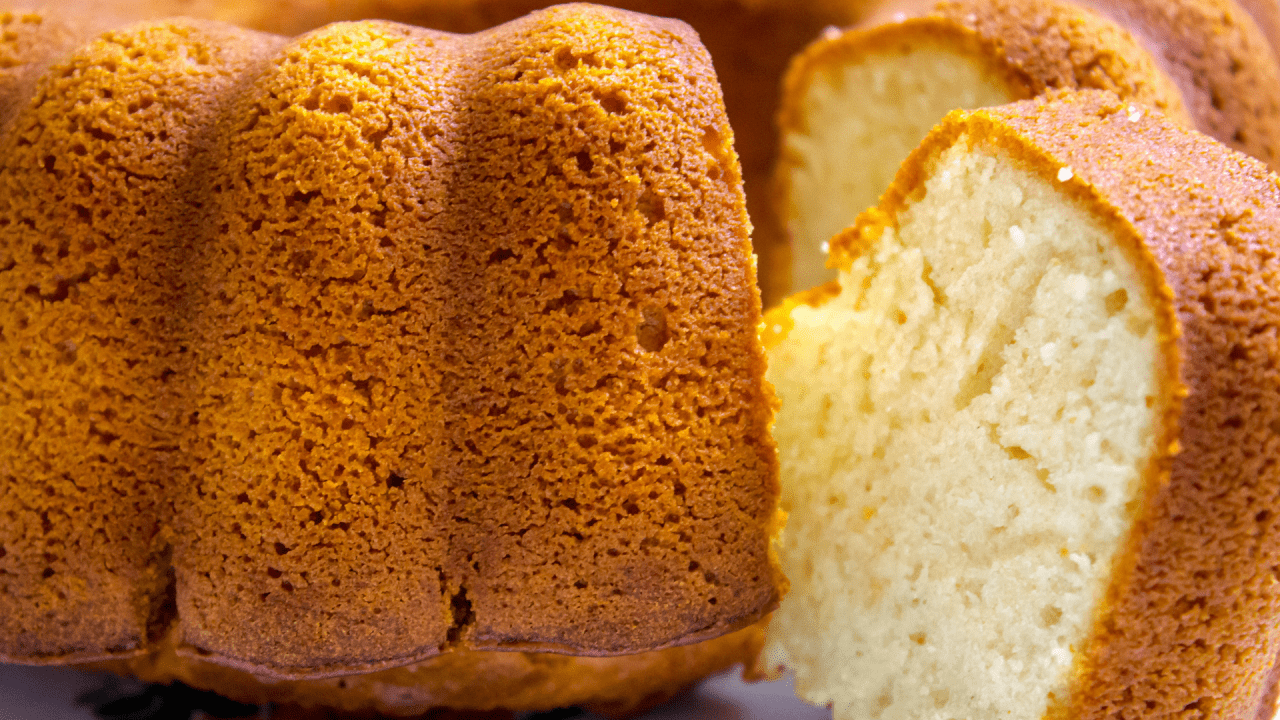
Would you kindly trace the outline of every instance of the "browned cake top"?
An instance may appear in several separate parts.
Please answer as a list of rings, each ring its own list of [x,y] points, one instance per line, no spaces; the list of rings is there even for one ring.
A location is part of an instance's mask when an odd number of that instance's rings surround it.
[[[749,209],[754,227],[753,242],[760,259],[759,281],[766,305],[782,300],[790,282],[789,246],[784,232],[772,214],[767,191],[776,154],[777,134],[774,121],[779,83],[789,60],[827,26],[844,26],[860,20],[879,0],[611,0],[603,4],[656,16],[678,18],[692,25],[713,57],[737,139]],[[128,21],[180,16],[228,21],[253,29],[293,36],[331,22],[379,18],[452,32],[473,33],[554,4],[552,0],[257,0],[15,0],[22,6],[86,9],[96,16],[117,16]]]
[[[1026,89],[1028,97],[1056,90],[1089,89],[1110,90],[1121,97],[1156,107],[1179,122],[1188,122],[1188,117],[1177,87],[1162,70],[1157,60],[1123,27],[1065,0],[956,0],[937,4],[929,17],[969,29],[985,42],[991,45],[1008,66],[1017,83]]]
[[[1080,4],[1120,23],[1140,40],[1162,63],[1165,71],[1179,87],[1196,128],[1231,147],[1263,160],[1273,169],[1280,168],[1280,64],[1258,25],[1235,0],[1081,0]]]
[[[291,41],[186,20],[142,24],[106,35],[54,64],[4,133],[0,182],[0,410],[0,444],[18,449],[0,464],[0,510],[15,520],[0,527],[0,655],[55,660],[137,651],[172,620],[190,651],[265,674],[309,676],[402,664],[455,647],[621,654],[713,637],[752,622],[776,602],[780,580],[767,552],[777,487],[762,355],[755,332],[759,311],[736,154],[709,58],[685,25],[590,7],[569,5],[468,38],[380,22],[335,25]]]
[[[72,53],[71,39],[85,29],[80,21],[29,14],[3,14],[6,61],[0,68],[6,112],[0,136],[0,443],[0,629],[0,658],[33,659],[129,652],[145,642],[149,626],[162,621],[168,582],[164,545],[157,537],[172,472],[168,455],[174,447],[171,357],[177,346],[173,316],[182,289],[170,281],[174,242],[192,229],[192,201],[181,192],[187,160],[207,141],[199,130],[211,123],[238,79],[272,44],[266,37],[217,25],[153,26],[126,33],[110,33]]]

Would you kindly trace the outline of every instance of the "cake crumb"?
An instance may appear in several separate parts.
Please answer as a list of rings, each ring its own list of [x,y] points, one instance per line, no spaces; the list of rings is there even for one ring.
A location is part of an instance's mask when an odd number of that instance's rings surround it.
[[[1020,226],[1016,225],[1012,225],[1009,229],[1010,238],[1015,248],[1021,249],[1025,246],[1026,240],[1026,234]]]
[[[1073,274],[1066,279],[1066,289],[1072,300],[1078,303],[1083,302],[1088,295],[1092,284],[1089,278],[1080,274]]]

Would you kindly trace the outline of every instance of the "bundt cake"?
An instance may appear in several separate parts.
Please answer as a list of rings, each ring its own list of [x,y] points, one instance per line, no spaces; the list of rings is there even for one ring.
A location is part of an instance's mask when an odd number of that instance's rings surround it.
[[[769,627],[762,664],[792,668],[803,697],[834,706],[835,718],[1267,718],[1280,637],[1280,545],[1277,369],[1280,364],[1280,182],[1263,164],[1107,92],[1089,90],[974,112],[955,111],[913,152],[878,205],[831,242],[840,279],[798,297],[766,316],[769,374],[782,402],[776,425],[788,522],[780,543],[791,592]]]
[[[709,57],[685,24],[583,5],[555,8],[471,37],[382,22],[336,24],[292,40],[201,20],[152,21],[102,33],[49,14],[0,15],[0,448],[0,660],[62,664],[146,656],[171,636],[176,655],[249,673],[264,681],[315,679],[426,662],[442,653],[493,650],[617,656],[709,640],[753,624],[776,605],[781,579],[768,553],[778,489],[755,284],[737,157]]]
[[[782,147],[775,182],[777,209],[794,245],[793,286],[809,287],[833,278],[823,245],[883,193],[902,159],[948,110],[1002,104],[1060,89],[1097,88],[1111,91],[1136,104],[1153,106],[1231,146],[1280,168],[1280,66],[1257,25],[1231,0],[1113,0],[1085,3],[1069,0],[951,0],[919,12],[917,3],[901,2],[882,7],[872,19],[845,32],[832,31],[800,53],[787,74],[780,112]],[[831,185],[844,188],[839,194],[821,191]]]

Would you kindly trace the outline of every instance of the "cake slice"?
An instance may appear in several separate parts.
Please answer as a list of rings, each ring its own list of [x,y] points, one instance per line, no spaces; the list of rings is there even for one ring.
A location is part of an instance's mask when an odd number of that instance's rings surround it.
[[[998,105],[1062,89],[1104,88],[1135,104],[1153,107],[1273,166],[1280,157],[1280,69],[1261,31],[1232,0],[1129,0],[1095,3],[1064,0],[955,0],[922,7],[916,2],[897,2],[880,9],[874,17],[848,31],[831,31],[797,56],[788,72],[780,107],[781,147],[775,178],[776,213],[789,231],[793,247],[793,287],[806,288],[834,278],[822,246],[885,191],[900,162],[948,110]]]
[[[1280,189],[1263,164],[1106,93],[1090,91],[951,115],[911,155],[879,205],[831,242],[839,281],[799,296],[766,317],[771,379],[783,403],[776,422],[788,523],[779,545],[792,589],[769,628],[762,667],[793,669],[801,696],[834,707],[837,719],[1254,717],[1271,685],[1280,636],[1280,559],[1277,362]]]

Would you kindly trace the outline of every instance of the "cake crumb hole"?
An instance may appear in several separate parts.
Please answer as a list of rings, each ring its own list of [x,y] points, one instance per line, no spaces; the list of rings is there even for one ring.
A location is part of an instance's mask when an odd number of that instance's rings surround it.
[[[1128,300],[1127,292],[1123,287],[1107,295],[1105,299],[1105,305],[1107,314],[1112,317],[1117,315],[1124,310],[1127,304]]]
[[[1026,450],[1019,446],[1004,447],[1007,456],[1011,459],[1016,460],[1023,460],[1030,459],[1032,456]]]
[[[935,689],[930,692],[930,697],[935,707],[940,709],[946,706],[950,699],[950,690],[947,688],[942,688],[938,689]]]
[[[649,190],[645,190],[640,196],[637,203],[639,211],[649,224],[660,222],[666,219],[665,210],[663,201],[660,197],[656,196]]]
[[[625,114],[627,106],[626,100],[615,90],[611,90],[602,93],[598,96],[601,107],[607,112],[613,114]]]
[[[641,310],[641,321],[636,327],[637,341],[641,348],[648,352],[656,352],[662,350],[669,338],[665,309],[655,306],[647,306]]]
[[[1042,627],[1048,628],[1057,625],[1061,620],[1063,613],[1061,609],[1055,606],[1046,606],[1042,611],[1040,616]]]
[[[452,625],[447,634],[447,642],[456,643],[461,637],[464,630],[475,621],[475,615],[471,604],[467,596],[466,588],[460,588],[450,599],[452,614]]]

